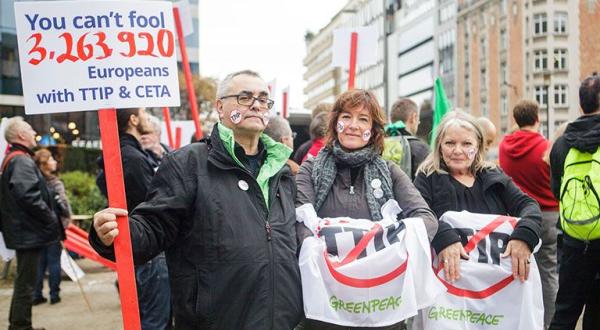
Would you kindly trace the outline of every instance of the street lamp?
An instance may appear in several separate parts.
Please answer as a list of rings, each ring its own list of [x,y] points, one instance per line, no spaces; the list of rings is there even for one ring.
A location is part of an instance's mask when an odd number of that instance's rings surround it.
[[[550,98],[549,89],[551,82],[551,73],[549,70],[545,71],[544,70],[543,77],[544,85],[546,100],[546,124],[545,135],[547,139],[549,139],[550,123],[550,106],[549,108]]]

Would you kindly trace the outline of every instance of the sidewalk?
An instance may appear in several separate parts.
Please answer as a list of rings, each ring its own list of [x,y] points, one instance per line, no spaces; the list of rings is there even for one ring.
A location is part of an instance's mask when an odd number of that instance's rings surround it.
[[[33,327],[44,327],[48,330],[61,329],[80,329],[89,330],[122,329],[121,311],[118,293],[115,286],[116,274],[108,269],[88,260],[82,259],[76,261],[86,274],[81,283],[92,308],[92,312],[90,312],[80,292],[78,285],[68,279],[63,279],[61,283],[61,302],[54,305],[47,303],[39,305],[33,307]],[[12,291],[12,280],[6,281],[0,280],[0,329],[6,329],[8,325],[8,316]],[[48,297],[47,281],[45,281],[44,296]]]

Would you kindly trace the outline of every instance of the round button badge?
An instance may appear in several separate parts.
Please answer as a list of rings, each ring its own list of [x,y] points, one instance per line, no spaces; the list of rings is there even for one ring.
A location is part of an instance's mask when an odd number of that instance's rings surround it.
[[[373,179],[370,184],[372,185],[370,186],[374,189],[380,188],[382,184],[381,180],[376,178],[377,179]]]
[[[238,185],[238,186],[241,190],[246,191],[249,189],[249,185],[248,184],[245,180],[239,180]]]

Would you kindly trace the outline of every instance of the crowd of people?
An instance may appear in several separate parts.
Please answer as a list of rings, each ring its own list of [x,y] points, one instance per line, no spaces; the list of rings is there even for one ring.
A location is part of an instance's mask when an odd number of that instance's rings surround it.
[[[116,216],[129,217],[142,329],[356,329],[351,327],[304,318],[298,255],[304,238],[314,234],[296,219],[295,207],[311,203],[320,218],[347,216],[375,221],[382,220],[381,206],[389,200],[396,200],[402,211],[399,218],[420,218],[449,283],[461,279],[461,259],[470,259],[458,230],[439,220],[447,210],[511,216],[520,219],[502,252],[502,258],[510,258],[514,280],[529,281],[532,258],[536,259],[541,279],[545,329],[574,329],[584,308],[583,329],[600,329],[600,212],[599,205],[600,173],[593,172],[600,163],[600,76],[594,74],[582,81],[579,91],[579,105],[583,115],[569,125],[552,143],[540,134],[539,104],[524,99],[512,109],[516,128],[499,142],[498,161],[490,159],[489,150],[495,141],[496,129],[487,118],[476,118],[458,109],[446,114],[435,130],[431,148],[417,136],[420,115],[418,106],[410,99],[400,99],[391,107],[389,121],[372,92],[355,88],[342,93],[333,104],[321,104],[313,111],[309,140],[294,151],[294,133],[286,119],[272,114],[273,105],[266,82],[255,72],[247,70],[229,74],[218,86],[215,106],[220,118],[208,137],[175,151],[160,144],[160,123],[143,109],[122,109],[117,111],[127,209],[107,208],[95,214],[89,242],[100,255],[115,260],[113,242],[119,234]],[[46,267],[49,271],[50,303],[59,303],[60,268],[56,268],[70,213],[63,186],[56,174],[56,162],[49,151],[42,149],[34,153],[35,132],[22,118],[10,118],[4,136],[12,146],[2,165],[0,186],[1,228],[7,247],[17,250],[17,272],[9,317],[10,329],[31,329],[31,305],[46,302],[41,289]],[[103,159],[99,159],[98,187],[106,194]],[[584,187],[582,195],[573,196],[571,181],[583,177],[577,184]],[[384,329],[405,329],[407,324],[400,322]],[[577,227],[581,213],[586,226]]]

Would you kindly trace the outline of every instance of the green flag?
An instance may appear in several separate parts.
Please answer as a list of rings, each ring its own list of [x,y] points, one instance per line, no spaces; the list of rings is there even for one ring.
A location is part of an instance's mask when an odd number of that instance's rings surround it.
[[[435,79],[434,90],[434,108],[432,128],[430,144],[432,148],[435,142],[435,133],[439,124],[446,113],[451,110],[451,105],[446,96],[443,85],[442,81],[439,77]]]

